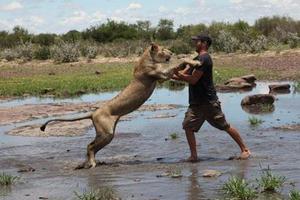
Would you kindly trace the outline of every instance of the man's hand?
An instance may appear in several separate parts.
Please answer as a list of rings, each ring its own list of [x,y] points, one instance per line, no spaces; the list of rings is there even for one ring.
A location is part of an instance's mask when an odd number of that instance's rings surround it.
[[[182,70],[181,68],[183,67],[179,65],[174,69],[174,73],[172,79],[179,80],[184,80],[181,78],[185,75],[183,74],[188,74],[188,72],[190,69],[191,68],[190,65],[186,65],[184,69]]]
[[[177,76],[179,75],[173,74],[172,78],[170,78],[176,80],[181,81],[181,79]]]
[[[178,75],[180,69],[178,65],[175,69],[174,67],[174,71],[173,71],[175,75]]]

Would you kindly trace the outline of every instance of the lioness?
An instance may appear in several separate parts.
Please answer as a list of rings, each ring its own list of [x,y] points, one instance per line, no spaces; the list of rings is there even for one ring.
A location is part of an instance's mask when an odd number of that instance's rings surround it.
[[[139,108],[150,96],[153,92],[156,85],[157,81],[163,81],[169,79],[173,73],[174,67],[163,65],[160,63],[167,63],[170,61],[172,53],[168,50],[155,44],[151,44],[151,46],[147,48],[139,60],[136,66],[135,66],[133,75],[134,77],[130,84],[114,98],[107,102],[95,111],[83,117],[70,119],[53,119],[46,122],[40,129],[44,131],[48,123],[54,121],[73,121],[85,119],[91,119],[94,125],[96,132],[96,137],[87,147],[87,160],[76,168],[78,169],[83,168],[92,168],[96,166],[95,155],[98,151],[111,142],[114,136],[116,125],[121,116],[125,115]]]

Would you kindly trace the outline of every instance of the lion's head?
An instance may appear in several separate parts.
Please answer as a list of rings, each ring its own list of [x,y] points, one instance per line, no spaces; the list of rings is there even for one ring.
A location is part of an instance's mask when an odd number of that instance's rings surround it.
[[[153,42],[149,48],[150,55],[152,59],[153,62],[158,63],[168,63],[170,61],[172,53],[171,51],[165,48],[154,43]]]
[[[147,76],[154,78],[158,80],[165,80],[170,78],[173,71],[174,66],[170,67],[167,63],[169,63],[171,59],[172,53],[171,51],[166,48],[163,47],[156,44],[152,43],[145,51],[135,69],[134,74],[138,76],[140,75]]]

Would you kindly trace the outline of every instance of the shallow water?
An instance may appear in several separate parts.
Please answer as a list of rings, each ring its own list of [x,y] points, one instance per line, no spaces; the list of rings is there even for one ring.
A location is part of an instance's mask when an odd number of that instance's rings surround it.
[[[97,154],[97,160],[104,161],[109,165],[102,165],[90,170],[73,171],[73,167],[85,158],[86,145],[94,138],[94,129],[89,130],[87,134],[79,137],[56,137],[42,138],[10,136],[4,134],[8,129],[28,123],[37,123],[41,120],[16,124],[12,126],[0,127],[0,168],[4,171],[21,176],[22,183],[18,183],[8,191],[3,199],[36,199],[41,196],[45,196],[51,199],[74,199],[74,191],[81,191],[106,185],[114,187],[122,199],[209,199],[222,198],[221,186],[231,175],[235,175],[247,178],[255,184],[255,180],[260,174],[260,165],[265,168],[269,165],[275,173],[286,176],[289,181],[294,181],[296,188],[300,189],[300,161],[299,157],[300,147],[299,143],[300,137],[299,131],[284,131],[271,128],[275,126],[300,123],[300,94],[292,92],[288,94],[276,94],[275,110],[271,113],[257,115],[246,113],[240,106],[241,99],[249,94],[268,93],[267,82],[258,82],[256,88],[249,92],[237,93],[218,93],[227,120],[240,131],[242,136],[252,151],[253,157],[246,161],[232,161],[227,158],[239,154],[239,149],[227,134],[213,128],[206,123],[196,136],[200,162],[193,164],[180,161],[190,155],[181,124],[186,110],[188,93],[186,88],[179,91],[171,91],[165,88],[157,88],[146,104],[178,104],[183,106],[173,110],[139,112],[136,118],[130,121],[123,121],[118,124],[115,138],[111,143]],[[56,100],[50,99],[30,98],[2,102],[0,106],[15,106],[27,104],[53,103],[64,102],[93,102],[99,100],[107,100],[118,93],[87,94],[75,99],[62,99]],[[182,171],[183,178],[157,177],[157,176],[171,169],[178,169]],[[217,178],[202,178],[202,172],[207,169],[220,170],[224,174]],[[263,120],[263,124],[253,127],[249,125],[248,117],[253,115]],[[21,174],[16,172],[23,165],[29,165],[37,170],[34,172]],[[177,115],[171,118],[151,118],[161,114]],[[292,186],[287,184],[282,191],[285,198]],[[170,133],[176,133],[180,137],[175,140],[170,139]]]

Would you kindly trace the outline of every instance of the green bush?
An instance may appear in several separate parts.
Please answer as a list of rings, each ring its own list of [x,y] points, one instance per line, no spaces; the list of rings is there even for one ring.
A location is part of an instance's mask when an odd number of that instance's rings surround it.
[[[34,58],[38,60],[46,60],[50,58],[51,57],[50,48],[47,46],[39,46],[34,52]]]
[[[190,44],[181,40],[175,40],[170,47],[170,49],[173,53],[178,54],[189,54],[192,50],[192,48]]]
[[[290,191],[289,195],[289,199],[292,200],[300,200],[300,192],[294,189]]]
[[[272,173],[271,169],[268,166],[268,169],[262,172],[261,178],[257,180],[259,183],[259,185],[262,189],[264,191],[274,192],[278,189],[282,187],[286,179],[285,177],[276,175]]]
[[[1,53],[1,57],[2,59],[6,59],[8,61],[12,61],[18,58],[19,58],[19,56],[18,52],[14,49],[4,49]]]
[[[248,118],[248,120],[251,126],[257,126],[263,123],[263,120],[260,119],[255,117],[256,116],[252,116]]]
[[[109,187],[103,187],[96,190],[87,191],[82,194],[77,194],[79,193],[75,192],[75,196],[76,196],[78,200],[117,200],[118,198],[113,188]]]
[[[89,59],[95,59],[98,53],[98,49],[97,46],[86,44],[88,45],[84,45],[80,48],[81,54],[81,55]]]
[[[215,41],[214,49],[218,51],[222,51],[227,53],[231,53],[236,51],[237,50],[239,46],[239,42],[238,39],[233,36],[230,32],[222,30],[219,34]]]
[[[26,43],[16,47],[16,48],[18,52],[18,56],[25,61],[31,61],[33,59],[34,55],[34,45],[30,43]]]
[[[250,188],[248,183],[245,180],[238,177],[232,177],[224,184],[223,189],[223,190],[225,194],[230,196],[233,199],[247,200],[254,199],[256,195],[255,191],[251,188]]]
[[[144,41],[141,40],[133,41],[117,40],[111,43],[105,43],[99,44],[99,49],[98,47],[99,54],[104,56],[107,57],[123,57],[135,55],[141,55],[144,51],[144,49],[151,43]]]
[[[297,48],[300,42],[300,37],[296,34],[298,33],[290,33],[290,31],[287,35],[287,43],[288,43],[290,48]]]
[[[170,134],[170,138],[174,140],[180,137],[178,135],[175,131],[174,133],[172,133]]]
[[[267,50],[268,45],[268,41],[266,37],[263,35],[259,35],[257,39],[253,40],[250,44],[250,53],[257,53],[261,52],[265,50]]]
[[[61,44],[53,46],[50,51],[51,53],[51,58],[55,59],[53,60],[60,63],[76,62],[79,60],[80,54],[78,46],[78,44],[64,43],[63,41]]]
[[[6,186],[11,185],[16,182],[17,179],[19,179],[19,177],[14,176],[7,174],[3,172],[0,174],[0,186]]]

